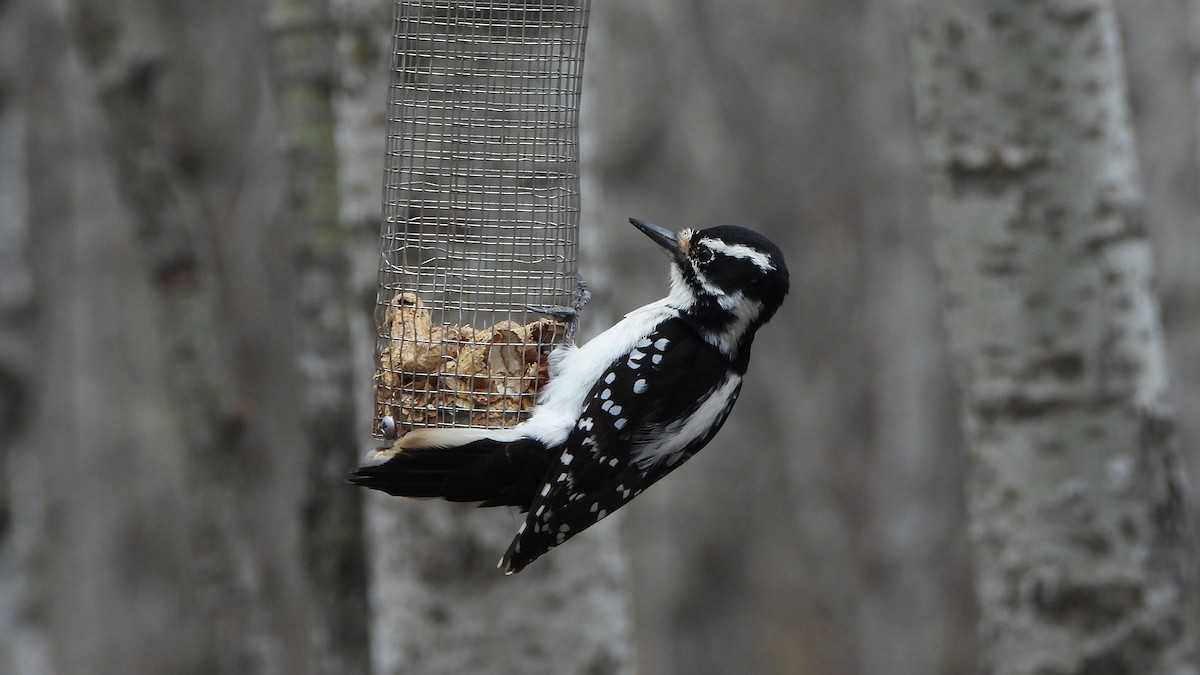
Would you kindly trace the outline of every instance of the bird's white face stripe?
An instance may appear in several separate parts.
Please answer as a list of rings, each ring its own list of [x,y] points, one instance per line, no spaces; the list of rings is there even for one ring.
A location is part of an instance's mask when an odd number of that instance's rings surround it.
[[[730,244],[714,239],[704,239],[703,242],[715,253],[748,260],[765,272],[774,271],[775,267],[767,254],[742,244]]]

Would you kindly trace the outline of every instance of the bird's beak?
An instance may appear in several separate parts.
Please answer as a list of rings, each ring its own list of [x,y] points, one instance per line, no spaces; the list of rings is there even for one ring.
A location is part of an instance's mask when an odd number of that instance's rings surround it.
[[[685,255],[681,249],[679,243],[676,233],[666,229],[635,218],[630,218],[629,222],[656,243],[671,253],[674,258],[681,258]]]

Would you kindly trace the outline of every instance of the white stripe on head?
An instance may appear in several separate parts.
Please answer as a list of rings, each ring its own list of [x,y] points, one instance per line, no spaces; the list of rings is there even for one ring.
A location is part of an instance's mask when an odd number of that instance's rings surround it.
[[[765,272],[776,270],[768,255],[743,244],[729,244],[716,239],[705,238],[704,243],[716,253],[748,260]]]

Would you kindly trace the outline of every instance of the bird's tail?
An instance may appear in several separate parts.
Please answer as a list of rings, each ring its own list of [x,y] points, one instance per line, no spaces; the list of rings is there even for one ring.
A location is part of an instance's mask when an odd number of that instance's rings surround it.
[[[419,429],[411,432],[396,441],[392,447],[375,453],[373,458],[350,474],[349,483],[383,491],[391,495],[418,498],[437,498],[458,502],[479,502],[481,506],[513,506],[528,507],[549,466],[546,449],[542,443],[529,438],[509,437],[502,431],[481,429]]]

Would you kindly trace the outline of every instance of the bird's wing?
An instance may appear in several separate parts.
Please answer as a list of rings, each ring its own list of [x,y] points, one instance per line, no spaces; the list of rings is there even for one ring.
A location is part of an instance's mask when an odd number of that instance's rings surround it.
[[[614,361],[586,397],[578,423],[570,433],[558,462],[552,463],[525,522],[501,564],[507,571],[516,571],[552,547],[597,522],[675,468],[707,442],[723,422],[740,389],[741,376],[729,372],[728,363],[718,350],[698,336],[683,320],[676,318],[662,322],[651,335],[640,341],[631,352]]]

